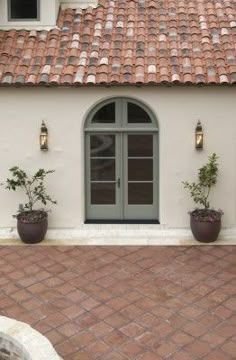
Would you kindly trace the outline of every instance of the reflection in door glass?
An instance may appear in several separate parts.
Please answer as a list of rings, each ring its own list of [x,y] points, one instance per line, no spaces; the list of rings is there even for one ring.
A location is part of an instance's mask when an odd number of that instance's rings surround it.
[[[115,103],[113,102],[114,103],[107,104],[97,111],[92,120],[92,123],[115,123]]]
[[[128,204],[131,205],[148,205],[153,204],[153,183],[129,183],[128,186]]]
[[[114,181],[115,179],[115,159],[91,159],[91,180],[94,181]]]
[[[114,157],[115,155],[115,135],[102,134],[98,134],[96,135],[91,135],[90,138],[90,156],[93,157]]]
[[[116,203],[116,193],[115,189],[116,185],[115,183],[93,183],[95,182],[91,183],[91,204],[96,205],[112,205]]]
[[[139,106],[133,103],[128,102],[128,123],[150,123],[152,122],[149,116],[146,111],[145,111]]]

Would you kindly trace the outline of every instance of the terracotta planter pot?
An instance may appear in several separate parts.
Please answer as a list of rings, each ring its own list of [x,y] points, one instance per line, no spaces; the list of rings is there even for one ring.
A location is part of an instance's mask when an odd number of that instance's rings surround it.
[[[195,238],[197,240],[204,243],[210,243],[216,241],[220,232],[221,228],[221,219],[217,221],[207,221],[198,219],[190,213],[190,225],[193,235]]]
[[[27,221],[24,217],[22,220],[21,216],[17,216],[17,229],[21,240],[25,243],[29,244],[33,244],[41,242],[44,238],[46,234],[48,226],[48,217],[46,212],[45,215],[39,222]]]

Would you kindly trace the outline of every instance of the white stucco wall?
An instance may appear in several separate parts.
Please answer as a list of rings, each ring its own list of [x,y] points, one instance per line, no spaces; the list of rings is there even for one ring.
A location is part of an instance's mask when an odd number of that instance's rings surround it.
[[[78,228],[85,220],[84,193],[84,137],[83,130],[84,122],[89,111],[93,106],[109,97],[122,96],[132,97],[143,102],[152,109],[158,118],[160,133],[160,222],[171,227],[188,227],[189,220],[187,212],[193,205],[188,193],[183,189],[181,181],[194,179],[198,169],[207,159],[209,155],[215,152],[220,156],[220,170],[219,181],[212,195],[212,204],[216,209],[221,208],[224,212],[223,225],[228,227],[236,225],[236,128],[235,115],[236,105],[235,101],[236,89],[224,87],[207,87],[203,88],[187,87],[132,87],[114,87],[109,88],[97,87],[85,88],[0,88],[0,107],[1,111],[0,152],[1,156],[0,183],[7,177],[8,169],[14,165],[20,166],[32,172],[40,167],[57,170],[48,180],[48,190],[58,201],[58,206],[53,206],[53,210],[50,216],[50,228]],[[12,193],[0,188],[0,228],[15,226],[15,221],[11,216],[16,210],[19,203],[24,201],[21,193]],[[40,151],[38,138],[42,119],[46,122],[49,132],[49,151],[45,153]],[[204,130],[204,150],[199,152],[194,149],[194,131],[198,119],[201,120]]]
[[[95,7],[98,5],[98,0],[62,0],[60,1],[62,9],[69,8],[74,8],[72,9],[80,8],[84,9],[88,7],[88,6]]]

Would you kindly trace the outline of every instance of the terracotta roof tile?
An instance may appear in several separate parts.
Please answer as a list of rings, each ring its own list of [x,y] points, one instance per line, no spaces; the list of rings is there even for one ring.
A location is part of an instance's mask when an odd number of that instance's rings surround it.
[[[61,10],[58,19],[58,28],[50,31],[33,31],[20,30],[0,31],[0,84],[5,85],[38,85],[127,84],[236,84],[236,0],[197,0],[193,1],[185,0],[100,0],[98,8]]]

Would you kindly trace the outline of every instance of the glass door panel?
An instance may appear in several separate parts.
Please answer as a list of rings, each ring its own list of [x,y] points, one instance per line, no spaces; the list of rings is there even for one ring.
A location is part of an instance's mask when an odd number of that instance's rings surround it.
[[[120,177],[120,162],[117,158],[120,153],[120,139],[118,134],[110,134],[98,133],[96,134],[88,134],[86,144],[88,157],[86,170],[87,176],[90,185],[87,188],[88,211],[89,217],[87,218],[96,219],[116,218],[120,216],[120,198],[118,180]]]
[[[155,219],[157,213],[156,209],[157,205],[156,196],[157,195],[156,190],[154,192],[154,184],[157,180],[156,171],[156,144],[154,140],[157,136],[154,134],[124,134],[124,162],[125,166],[124,173],[124,186],[126,186],[124,204],[125,214],[125,218],[130,219]]]
[[[151,135],[140,135],[136,134],[134,135],[129,135],[128,144],[128,156],[131,157],[140,157],[138,156],[145,157],[152,157],[153,155],[153,136]]]
[[[94,205],[110,205],[115,204],[116,200],[115,189],[115,184],[107,183],[91,183],[91,204]]]
[[[116,163],[115,154],[116,156],[115,147],[115,135],[102,134],[90,135],[90,170],[91,192],[91,204],[116,204],[116,196],[115,192],[116,182]]]
[[[97,158],[104,157],[115,157],[115,135],[95,134],[97,135],[91,135],[90,138],[90,153],[91,157],[99,157]]]
[[[105,159],[96,159],[90,158],[91,163],[90,167],[91,171],[91,181],[115,181],[115,177],[116,173],[115,170],[116,160],[111,158]]]
[[[128,135],[128,204],[153,204],[153,135],[135,135],[131,134],[133,135]]]
[[[137,182],[142,181],[153,181],[153,159],[149,159],[137,158],[136,159],[132,158],[128,158],[128,180],[129,182],[133,181]]]
[[[136,205],[143,204],[141,205],[153,204],[153,184],[151,183],[129,183],[128,186],[128,204],[131,205]]]

